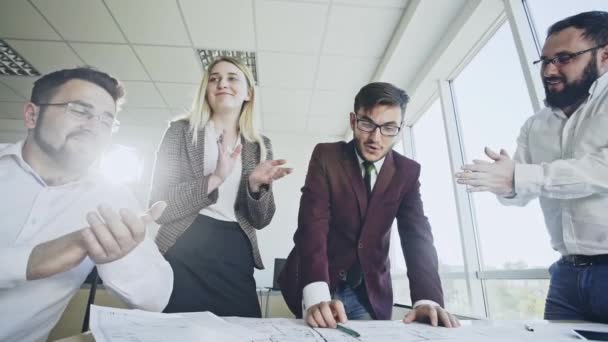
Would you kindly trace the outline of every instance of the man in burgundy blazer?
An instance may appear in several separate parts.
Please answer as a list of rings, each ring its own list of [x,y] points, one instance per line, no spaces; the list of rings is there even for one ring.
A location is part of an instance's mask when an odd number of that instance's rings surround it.
[[[298,317],[303,317],[310,326],[333,327],[347,319],[391,319],[393,300],[390,271],[389,248],[391,225],[396,217],[410,282],[411,298],[415,308],[405,317],[404,321],[430,321],[432,325],[459,326],[458,320],[443,309],[443,294],[437,269],[438,261],[430,226],[424,214],[419,189],[420,165],[392,150],[393,145],[398,141],[408,97],[404,91],[390,84],[377,82],[364,86],[355,98],[354,112],[349,115],[354,137],[349,143],[342,142],[318,144],[313,151],[300,203],[298,227],[294,237],[295,245],[279,278],[282,293],[291,311]]]

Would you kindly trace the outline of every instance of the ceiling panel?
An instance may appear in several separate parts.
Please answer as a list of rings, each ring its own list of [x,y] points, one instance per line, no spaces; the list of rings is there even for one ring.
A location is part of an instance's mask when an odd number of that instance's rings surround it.
[[[130,46],[126,45],[106,44],[72,43],[72,47],[85,62],[88,65],[94,66],[98,69],[109,73],[121,80],[150,80]]]
[[[166,83],[162,83],[158,82],[157,85],[160,91],[164,98],[167,102],[168,106],[172,108],[190,108],[192,102],[198,88],[198,84],[188,84]]]
[[[310,116],[332,115],[348,117],[348,115],[353,109],[354,98],[357,93],[349,93],[333,91],[327,91],[317,90],[313,94],[310,111]]]
[[[188,0],[180,0],[181,7],[194,45],[200,48],[223,49],[236,49],[250,51],[255,50],[255,43],[252,0],[234,0],[212,1]]]
[[[33,3],[58,31],[65,40],[72,41],[97,42],[114,42],[121,43],[125,42],[124,38],[115,23],[112,17],[101,0],[32,0]]]
[[[277,53],[261,52],[258,56],[260,86],[296,88],[305,88],[309,89],[313,87],[315,73],[317,66],[317,57],[310,55],[301,55]]]
[[[53,30],[39,13],[33,8],[29,2],[22,0],[3,0],[1,5],[2,9],[0,12],[0,37],[9,38],[36,39],[44,40],[51,39],[60,39],[59,35]]]
[[[189,46],[190,44],[177,4],[176,0],[131,0],[127,1],[121,0],[105,0],[105,2],[119,24],[128,39],[131,43],[145,44],[170,45],[180,45]],[[145,9],[145,15],[142,15],[142,9]]]
[[[306,116],[301,114],[290,113],[289,111],[286,111],[282,113],[265,113],[263,116],[263,128],[264,132],[269,131],[279,132],[284,133],[304,133],[304,129],[307,123]]]
[[[385,7],[402,8],[406,7],[408,0],[334,0],[332,4],[340,4],[354,6],[378,7]]]
[[[125,106],[126,108],[135,107],[166,107],[166,105],[158,91],[152,82],[132,81],[122,81],[126,91],[126,101]]]
[[[320,63],[316,85],[316,89],[329,90],[337,90],[345,92],[355,92],[370,81],[378,62],[378,58],[343,57],[331,56],[322,56]]]
[[[154,81],[169,82],[197,83],[201,75],[201,65],[192,48],[171,47],[149,46],[143,46],[139,45],[134,47],[138,55]]]
[[[146,126],[162,126],[171,118],[171,114],[170,110],[166,109],[156,108],[126,108],[120,112],[118,119],[120,120],[122,126],[137,126],[141,125]]]
[[[23,101],[24,99],[23,97],[19,95],[13,90],[5,85],[1,83],[0,84],[0,101]]]
[[[10,40],[6,42],[10,45],[42,74],[61,69],[67,68],[71,68],[82,65],[82,62],[66,43],[62,42],[33,41]]]
[[[278,113],[288,116],[293,114],[302,115],[307,115],[312,93],[312,91],[310,90],[289,89],[268,87],[261,88],[261,101],[264,114],[269,113]]]
[[[262,50],[308,53],[314,53],[318,52],[320,47],[328,8],[326,4],[264,0],[260,1],[256,1],[256,24],[258,43],[258,47]]]
[[[0,102],[0,118],[20,120],[24,119],[23,118],[23,114],[24,102]]]
[[[338,118],[331,118],[331,119],[327,116],[312,116],[308,118],[307,128],[308,132],[315,134],[319,134],[337,136],[343,136],[347,129],[350,129],[348,117]]]
[[[0,76],[0,82],[4,84],[14,90],[22,99],[29,100],[34,82],[38,79],[37,77],[15,76]]]
[[[36,77],[18,76],[0,76],[0,81],[12,89],[25,100],[29,100],[31,96],[31,92],[35,81],[39,78]]]
[[[403,10],[398,8],[373,8],[338,6],[333,6],[330,15],[326,38],[324,41],[323,52],[325,54],[355,56],[364,56],[381,57],[385,50],[401,17]]]

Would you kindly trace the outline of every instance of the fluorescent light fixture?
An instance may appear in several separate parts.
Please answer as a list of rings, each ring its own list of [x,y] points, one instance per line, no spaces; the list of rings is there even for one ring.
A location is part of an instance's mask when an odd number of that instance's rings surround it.
[[[0,39],[0,75],[7,76],[31,76],[33,77],[40,76],[40,73],[10,46],[4,41]]]
[[[219,50],[201,49],[197,49],[198,54],[203,66],[203,70],[206,70],[208,66],[215,59],[220,56],[227,56],[235,58],[240,60],[253,72],[254,78],[257,84],[258,79],[257,75],[256,56],[255,52],[251,52],[231,50]]]

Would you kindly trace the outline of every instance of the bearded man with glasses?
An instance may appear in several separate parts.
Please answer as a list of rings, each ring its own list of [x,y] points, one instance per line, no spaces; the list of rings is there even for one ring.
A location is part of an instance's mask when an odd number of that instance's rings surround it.
[[[443,308],[443,294],[438,271],[438,260],[429,223],[424,213],[420,195],[420,165],[392,150],[395,143],[399,141],[408,97],[404,91],[388,83],[375,82],[364,86],[355,97],[354,112],[350,112],[350,123],[354,138],[349,142],[324,143],[317,145],[313,151],[300,203],[298,225],[294,238],[295,247],[291,252],[279,279],[281,291],[292,312],[313,327],[334,327],[348,319],[391,319],[393,302],[389,255],[389,244],[392,224],[396,217],[410,281],[411,297],[414,309],[404,317],[404,322],[420,321],[450,327],[460,326],[458,320]]]
[[[504,149],[499,154],[486,147],[486,153],[493,161],[476,160],[473,164],[463,165],[463,171],[456,174],[457,182],[468,185],[470,191],[488,191],[497,195],[500,202],[506,205],[526,205],[530,200],[539,199],[553,248],[563,256],[549,268],[551,279],[545,307],[545,318],[553,320],[586,320],[608,323],[608,206],[608,12],[593,11],[581,13],[562,20],[550,26],[540,59],[534,64],[539,64],[546,95],[546,107],[528,119],[521,130],[516,151],[512,160]]]
[[[146,237],[146,227],[160,216],[167,204],[160,202],[152,206],[148,212],[141,214],[139,203],[125,187],[114,186],[103,180],[95,168],[95,162],[110,142],[112,133],[118,126],[116,116],[124,95],[124,88],[116,79],[103,72],[88,68],[77,68],[56,71],[43,76],[34,83],[30,101],[24,105],[23,113],[27,134],[23,141],[0,147],[0,193],[2,197],[0,208],[0,318],[0,341],[45,341],[70,300],[95,266],[106,287],[131,307],[160,312],[168,302],[173,287],[173,274],[169,265],[161,255],[153,241]]]

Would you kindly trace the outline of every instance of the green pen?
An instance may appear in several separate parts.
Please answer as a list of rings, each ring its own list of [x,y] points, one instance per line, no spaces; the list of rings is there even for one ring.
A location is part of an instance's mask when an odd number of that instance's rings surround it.
[[[360,337],[360,334],[357,332],[340,324],[337,324],[337,329],[351,336],[356,338]]]

